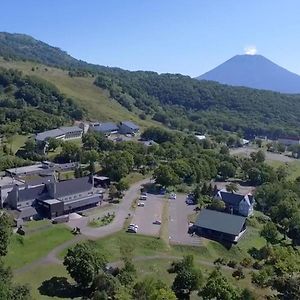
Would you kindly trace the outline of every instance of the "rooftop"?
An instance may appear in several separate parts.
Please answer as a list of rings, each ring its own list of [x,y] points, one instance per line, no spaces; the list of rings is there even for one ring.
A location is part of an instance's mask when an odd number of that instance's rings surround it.
[[[226,189],[221,189],[223,190],[218,191],[218,194],[221,199],[227,204],[236,205],[240,203],[244,198],[248,198],[251,204],[252,203],[254,198],[253,195],[249,194],[246,195],[234,193],[226,191]]]
[[[87,177],[77,178],[70,180],[63,181],[56,183],[56,196],[58,197],[62,197],[68,195],[79,194],[77,193],[88,191],[92,189],[93,185],[91,181],[89,176],[85,176]]]
[[[39,133],[36,136],[36,140],[40,141],[44,141],[49,138],[57,138],[57,137],[65,135],[66,132],[62,130],[59,128],[51,130],[50,130]]]
[[[195,225],[202,228],[214,230],[220,232],[238,236],[241,231],[246,221],[246,217],[239,216],[216,211],[207,209],[202,209],[198,215],[196,220]]]
[[[118,127],[115,123],[109,122],[105,122],[107,123],[98,123],[92,126],[92,128],[94,131],[105,132],[103,133],[108,132],[118,131],[119,128]]]
[[[138,130],[139,128],[139,126],[130,121],[125,121],[121,122],[121,123],[134,130]]]
[[[8,186],[13,185],[19,185],[19,186],[24,184],[24,182],[22,181],[9,176],[3,176],[5,177],[0,177],[0,187]]]
[[[45,170],[42,164],[35,164],[33,165],[25,166],[21,167],[6,169],[6,172],[17,175],[29,173],[36,172],[40,171]]]

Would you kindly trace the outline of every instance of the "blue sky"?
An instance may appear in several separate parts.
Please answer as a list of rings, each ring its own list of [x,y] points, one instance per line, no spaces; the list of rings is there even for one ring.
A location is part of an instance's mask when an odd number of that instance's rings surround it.
[[[238,0],[108,0],[29,0],[23,1],[12,0],[6,1],[2,0],[1,7],[0,31],[25,33],[50,44],[59,47],[75,57],[93,63],[124,68],[131,70],[150,70],[161,72],[181,73],[193,76],[200,75],[228,59],[236,54],[242,54],[247,46],[256,47],[258,52],[284,67],[300,75],[300,0],[254,0],[250,1]]]

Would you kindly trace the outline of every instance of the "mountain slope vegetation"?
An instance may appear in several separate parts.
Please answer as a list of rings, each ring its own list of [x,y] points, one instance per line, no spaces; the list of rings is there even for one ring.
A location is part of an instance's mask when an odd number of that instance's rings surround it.
[[[52,66],[57,66],[68,70],[68,77],[66,71],[58,70],[45,72],[35,69],[34,74],[54,83],[63,93],[74,96],[76,103],[83,104],[93,117],[98,118],[104,116],[103,120],[121,120],[119,114],[140,122],[146,125],[152,124],[157,121],[173,129],[207,132],[213,132],[221,130],[234,131],[239,131],[248,136],[266,134],[275,137],[285,134],[296,135],[300,133],[300,95],[287,95],[274,92],[224,85],[208,81],[200,81],[178,74],[160,74],[142,71],[134,72],[127,71],[117,68],[110,68],[86,63],[75,59],[63,51],[24,35],[0,33],[0,53],[4,58],[2,65],[14,66],[26,65],[26,73],[31,72],[27,65],[39,63]],[[91,92],[89,97],[81,96],[81,92]],[[96,101],[94,96],[101,97],[101,101]],[[56,75],[64,72],[62,78]],[[32,62],[22,62],[26,60]],[[108,110],[107,105],[111,106]]]
[[[82,119],[84,112],[73,100],[62,95],[56,87],[48,82],[34,76],[25,76],[19,71],[10,69],[0,68],[0,132],[4,134],[22,132],[31,133],[57,127],[66,123],[70,122],[75,119]]]

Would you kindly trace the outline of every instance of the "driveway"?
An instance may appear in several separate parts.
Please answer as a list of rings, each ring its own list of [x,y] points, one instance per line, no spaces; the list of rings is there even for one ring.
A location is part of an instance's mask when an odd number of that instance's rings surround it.
[[[193,236],[188,233],[188,216],[194,213],[194,209],[197,205],[188,205],[185,203],[186,195],[182,194],[177,194],[176,200],[170,200],[169,211],[169,240],[171,244],[179,244],[186,245],[199,246],[201,238],[195,235]]]
[[[114,233],[118,231],[122,230],[124,222],[128,214],[132,214],[131,207],[132,201],[139,196],[141,186],[149,182],[150,179],[145,179],[134,184],[126,191],[125,195],[119,204],[114,205],[110,210],[115,212],[115,217],[113,221],[109,224],[105,226],[97,228],[93,228],[88,226],[89,217],[85,217],[75,220],[71,220],[68,224],[71,228],[78,227],[80,228],[82,234],[88,237],[93,238],[100,238]],[[105,214],[109,211],[107,211],[103,214]]]
[[[160,196],[148,194],[147,200],[142,202],[146,205],[143,207],[137,207],[134,214],[132,222],[133,223],[139,226],[137,233],[147,235],[155,236],[159,236],[160,226],[152,223],[156,220],[162,220],[163,201],[167,201]]]

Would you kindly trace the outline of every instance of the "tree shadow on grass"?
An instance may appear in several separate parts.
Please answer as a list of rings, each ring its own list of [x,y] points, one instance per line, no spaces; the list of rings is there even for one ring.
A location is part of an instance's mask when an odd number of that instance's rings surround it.
[[[69,298],[74,298],[82,296],[82,292],[76,286],[69,283],[66,277],[57,277],[55,276],[51,278],[51,279],[43,281],[41,285],[38,289],[41,295],[50,296],[48,297]]]

